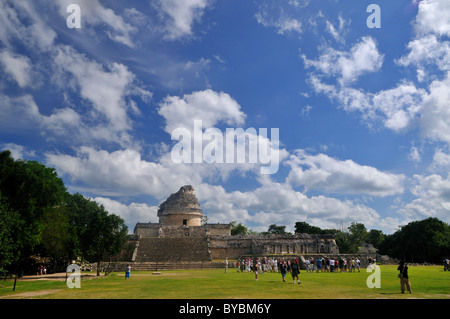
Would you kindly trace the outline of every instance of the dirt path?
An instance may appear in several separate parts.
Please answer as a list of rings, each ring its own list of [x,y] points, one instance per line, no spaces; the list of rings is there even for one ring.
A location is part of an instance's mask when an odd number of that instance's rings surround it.
[[[61,273],[52,273],[54,274],[40,275],[30,275],[24,276],[19,280],[60,280],[65,281],[68,275],[70,275],[71,274]],[[93,277],[91,278],[97,277],[96,273],[82,273],[79,275],[83,278],[84,278]]]
[[[26,298],[32,298],[37,296],[41,296],[50,294],[55,293],[62,289],[54,289],[50,290],[48,289],[46,290],[42,290],[26,292],[14,294],[15,293],[8,294],[0,297],[0,299],[5,299]],[[36,280],[45,280],[62,281],[66,281],[67,277],[66,273],[52,273],[54,274],[40,275],[30,275],[24,276],[17,281],[20,286],[20,282]],[[85,279],[97,278],[96,273],[81,273],[81,277]]]
[[[50,294],[55,293],[60,291],[62,289],[54,289],[52,290],[43,290],[37,291],[27,292],[16,294],[12,294],[4,296],[1,296],[0,298],[9,298],[7,299],[16,298],[21,298],[26,297],[24,298],[30,297],[41,296]]]

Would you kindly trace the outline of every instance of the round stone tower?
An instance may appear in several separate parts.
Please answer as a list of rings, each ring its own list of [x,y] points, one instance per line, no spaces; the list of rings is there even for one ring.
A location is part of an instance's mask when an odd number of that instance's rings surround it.
[[[202,210],[200,209],[200,205],[194,193],[194,189],[191,185],[187,185],[180,188],[178,192],[173,194],[165,201],[160,205],[157,214],[159,218],[159,222],[161,225],[174,226],[201,226],[202,214]]]

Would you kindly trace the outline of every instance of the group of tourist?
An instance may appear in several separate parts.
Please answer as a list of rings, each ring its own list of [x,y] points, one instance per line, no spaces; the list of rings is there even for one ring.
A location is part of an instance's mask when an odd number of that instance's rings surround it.
[[[260,272],[258,273],[265,272],[278,272],[279,264],[279,260],[278,262],[276,258],[269,258],[263,257],[265,258],[258,258],[253,260],[250,258],[236,261],[236,267],[238,272],[251,272],[255,270],[255,269]]]
[[[266,272],[279,272],[282,276],[282,281],[286,282],[286,273],[291,272],[293,283],[301,284],[299,277],[300,271],[300,262],[296,257],[292,260],[282,258],[278,260],[275,258],[261,258],[237,260],[236,265],[237,272],[254,272],[255,276],[255,280],[258,280],[258,274]],[[304,264],[307,272],[356,272],[357,269],[360,273],[361,262],[358,257],[351,257],[346,258],[342,257],[336,258],[315,257],[310,257],[304,260]],[[408,266],[402,261],[398,267],[399,275],[401,286],[401,294],[407,290],[410,294],[412,291],[408,274]],[[375,264],[377,259],[369,257],[367,259],[368,264]],[[449,266],[449,259],[445,260],[446,270]],[[228,261],[226,258],[226,270],[228,267]]]
[[[358,257],[351,257],[346,258],[342,257],[338,258],[333,258],[317,257],[319,258],[310,257],[304,261],[306,272],[360,272],[361,262]],[[276,258],[268,258],[265,257],[261,258],[257,258],[253,259],[249,258],[241,260],[237,260],[236,263],[237,272],[251,272],[256,269],[259,273],[272,272],[281,272],[281,265],[285,264],[286,268],[290,271],[292,262],[296,260],[300,263],[297,259],[292,260],[284,259],[277,260]],[[368,259],[369,264],[375,262],[375,259]],[[228,262],[226,260],[226,266],[228,266]]]
[[[309,272],[354,272],[356,271],[360,272],[361,262],[358,257],[351,257],[346,258],[342,257],[336,259],[334,258],[326,258],[320,257],[316,259],[311,257],[305,260],[306,271]]]
[[[37,275],[46,275],[47,273],[47,269],[45,265],[40,265],[38,268]]]
[[[258,275],[262,273],[271,272],[279,272],[282,276],[282,281],[286,282],[286,274],[290,271],[294,283],[300,284],[299,273],[300,275],[300,262],[296,257],[292,260],[282,258],[278,260],[275,258],[264,258],[248,258],[236,261],[236,266],[237,272],[253,272],[255,275],[255,280],[258,280]],[[318,258],[311,257],[303,261],[307,272],[354,272],[357,270],[360,272],[361,261],[357,257],[347,258],[342,257],[337,259],[331,258],[318,257]],[[228,265],[228,261],[226,258],[225,263],[225,272],[227,271]],[[371,259],[369,263],[376,261]]]

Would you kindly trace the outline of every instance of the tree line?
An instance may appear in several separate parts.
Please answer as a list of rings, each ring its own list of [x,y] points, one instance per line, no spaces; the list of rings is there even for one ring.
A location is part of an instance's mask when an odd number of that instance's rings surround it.
[[[128,240],[128,230],[123,219],[116,215],[108,213],[104,206],[78,193],[70,194],[55,170],[35,161],[16,160],[12,158],[10,151],[2,151],[0,155],[0,272],[29,272],[34,271],[30,256],[43,256],[51,258],[48,268],[58,270],[65,269],[68,263],[79,258],[88,262],[97,262],[99,266],[101,262],[121,252]],[[97,275],[101,268],[97,267]]]
[[[361,223],[353,222],[350,226],[345,229],[322,229],[304,222],[296,222],[295,227],[294,234],[300,234],[304,233],[313,234],[328,234],[333,235],[339,248],[340,253],[345,254],[351,254],[358,253],[359,247],[364,243],[372,244],[377,250],[379,255],[387,255],[393,258],[410,262],[416,262],[421,263],[425,262],[436,263],[441,263],[443,259],[450,257],[450,225],[436,218],[430,217],[419,221],[414,221],[402,226],[392,234],[385,234],[380,230],[373,229],[369,230]],[[234,221],[232,224],[232,235],[257,233],[250,230],[243,224]],[[292,234],[286,231],[286,226],[273,224],[268,227],[268,231],[259,234]]]

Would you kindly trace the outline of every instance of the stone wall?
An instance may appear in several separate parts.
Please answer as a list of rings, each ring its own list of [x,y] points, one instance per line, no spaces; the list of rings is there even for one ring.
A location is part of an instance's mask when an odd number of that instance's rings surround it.
[[[253,254],[253,239],[249,238],[234,236],[212,236],[209,242],[209,246],[211,253],[211,258],[214,260],[223,260],[226,256],[230,259],[235,259],[242,255]]]
[[[162,225],[155,223],[137,223],[134,230],[134,234],[140,237],[193,237],[220,236],[231,236],[231,224],[207,224],[203,226],[184,226],[166,225]]]
[[[164,212],[164,214],[159,215],[160,223],[163,225],[170,225],[183,226],[181,225],[190,226],[201,226],[201,222],[202,214],[195,211],[191,213],[186,209],[181,211],[174,211],[168,210]]]
[[[159,237],[201,237],[205,238],[206,236],[206,232],[204,227],[202,226],[161,226],[159,230]]]
[[[211,256],[208,247],[208,242],[207,238],[193,237],[188,237],[184,238],[141,238],[135,255],[133,261],[136,262],[194,262],[211,261]]]
[[[205,225],[206,233],[207,235],[212,236],[231,236],[231,224],[207,224]]]
[[[253,250],[255,254],[263,255],[272,254],[321,254],[319,253],[328,254],[338,254],[339,250],[333,237],[325,235],[316,235],[302,234],[300,235],[270,235],[258,237],[255,237],[253,241]]]
[[[136,235],[140,237],[158,237],[159,235],[159,229],[160,225],[157,223],[137,223],[134,229],[134,235]]]

